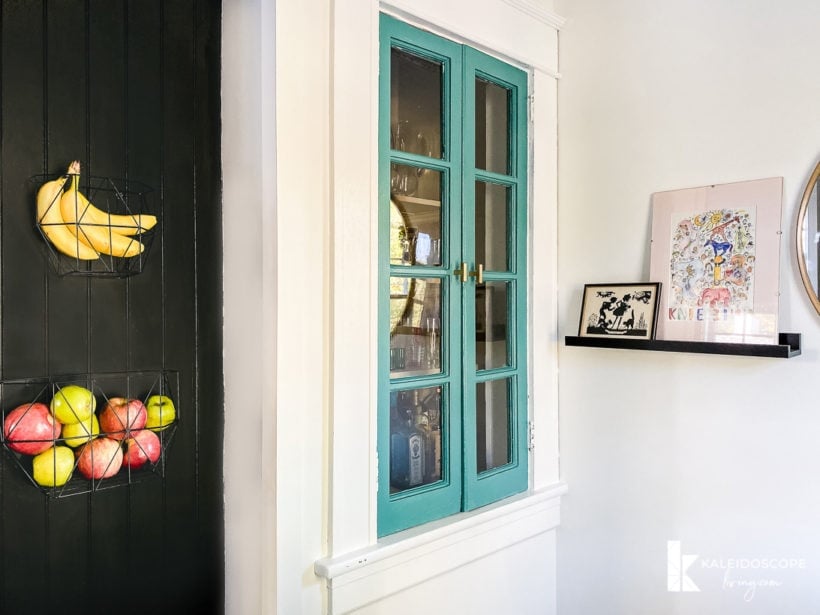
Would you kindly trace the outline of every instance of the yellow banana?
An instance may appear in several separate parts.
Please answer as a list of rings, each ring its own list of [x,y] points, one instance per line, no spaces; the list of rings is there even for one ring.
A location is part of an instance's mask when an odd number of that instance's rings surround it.
[[[89,224],[97,226],[111,226],[114,231],[120,235],[131,236],[149,230],[155,226],[157,222],[156,216],[147,214],[111,214],[96,207],[81,193],[77,191],[77,202],[71,207],[75,211],[76,219],[82,224]],[[80,173],[80,161],[73,161],[69,167],[68,173],[78,177]]]
[[[144,249],[143,244],[137,240],[123,235],[116,231],[116,227],[106,224],[101,225],[94,223],[86,222],[84,218],[84,203],[90,204],[84,195],[78,191],[80,166],[78,161],[74,161],[69,168],[71,183],[68,189],[63,194],[60,201],[60,210],[64,221],[68,223],[69,229],[80,241],[98,252],[118,257],[131,257],[140,254]]]
[[[83,211],[83,204],[79,208],[80,215],[79,219],[81,223],[85,223],[100,226],[110,226],[117,233],[124,236],[132,236],[149,230],[156,225],[157,220],[154,215],[146,214],[123,215],[113,214],[109,214],[99,209],[89,202],[82,193],[77,192],[78,195],[87,205]]]
[[[47,182],[40,187],[37,194],[37,222],[45,235],[58,251],[66,255],[81,260],[94,260],[99,258],[98,252],[84,243],[80,242],[75,234],[73,234],[61,216],[61,195],[68,178],[64,176],[57,179]]]

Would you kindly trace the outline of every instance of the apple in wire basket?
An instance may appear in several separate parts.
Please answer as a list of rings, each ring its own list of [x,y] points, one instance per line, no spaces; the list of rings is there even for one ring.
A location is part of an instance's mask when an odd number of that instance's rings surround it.
[[[106,436],[115,440],[123,440],[129,438],[131,434],[140,430],[145,426],[147,415],[146,407],[139,399],[128,399],[120,397],[111,397],[99,417],[99,425],[101,430],[106,433]]]
[[[61,426],[59,422],[55,421],[46,405],[39,402],[20,404],[6,415],[4,422],[4,438],[7,445],[11,450],[28,455],[37,455],[52,447],[56,439],[60,436]]]
[[[155,465],[161,454],[161,443],[159,437],[152,431],[145,429],[134,433],[125,442],[125,449],[123,465],[133,469],[137,469],[143,466],[148,462]]]
[[[123,460],[123,454],[119,441],[106,437],[100,437],[84,445],[78,452],[77,468],[85,478],[97,480],[114,476],[120,470]]]

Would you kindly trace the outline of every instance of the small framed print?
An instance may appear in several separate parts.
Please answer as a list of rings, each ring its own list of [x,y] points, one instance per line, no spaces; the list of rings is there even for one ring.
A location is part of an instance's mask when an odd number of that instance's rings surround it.
[[[652,340],[655,336],[658,304],[660,295],[660,283],[647,283],[586,284],[584,288],[579,329],[579,337],[598,337],[640,339]]]

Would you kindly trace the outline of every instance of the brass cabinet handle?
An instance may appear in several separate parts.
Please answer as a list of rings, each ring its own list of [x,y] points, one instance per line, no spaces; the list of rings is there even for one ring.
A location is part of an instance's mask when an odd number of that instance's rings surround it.
[[[477,266],[477,270],[469,273],[470,276],[476,278],[476,284],[484,284],[483,276],[484,272],[484,266],[480,262]]]
[[[460,278],[461,283],[466,283],[468,280],[468,266],[466,262],[462,262],[459,268],[454,270],[454,274]]]

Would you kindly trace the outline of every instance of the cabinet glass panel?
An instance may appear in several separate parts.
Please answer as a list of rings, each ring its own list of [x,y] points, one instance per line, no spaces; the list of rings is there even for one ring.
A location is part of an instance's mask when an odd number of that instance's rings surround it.
[[[509,91],[503,87],[479,78],[475,82],[475,112],[476,168],[506,175],[509,171],[509,141],[508,137],[509,119]]]
[[[511,460],[510,453],[510,378],[478,382],[476,393],[476,437],[477,469],[479,473],[508,464]]]
[[[391,295],[390,306],[390,372],[392,378],[434,374],[441,372],[441,333],[442,313],[441,280],[392,276],[390,280]]]
[[[475,240],[476,262],[482,263],[486,271],[508,271],[508,235],[509,201],[510,188],[501,185],[477,181],[475,185]]]
[[[412,54],[400,49],[391,48],[391,149],[436,158],[442,158],[442,64]]]
[[[508,316],[509,312],[508,299],[510,295],[508,291],[509,283],[492,281],[476,287],[475,292],[475,299],[476,313],[475,317],[476,329],[476,366],[478,370],[485,370],[503,367],[509,364],[509,352],[508,335],[509,327]]]
[[[391,265],[413,266],[411,265],[439,266],[441,262],[442,233],[441,200],[441,172],[400,164],[391,164],[390,238],[389,252]],[[414,188],[408,192],[404,188],[411,184]]]
[[[422,388],[390,392],[390,494],[433,483],[442,479],[442,386]]]

